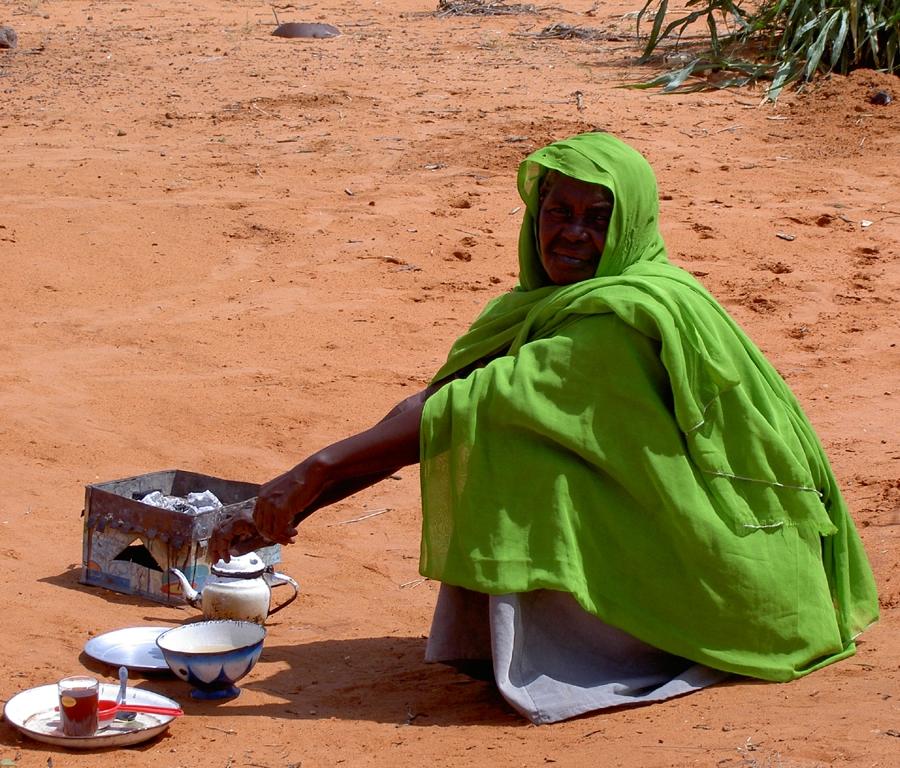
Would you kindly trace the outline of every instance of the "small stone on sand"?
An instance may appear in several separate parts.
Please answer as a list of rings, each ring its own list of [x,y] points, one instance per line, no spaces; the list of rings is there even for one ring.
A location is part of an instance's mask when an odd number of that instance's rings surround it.
[[[279,25],[273,30],[272,35],[281,37],[292,38],[308,38],[319,39],[335,37],[341,34],[340,30],[332,25],[321,23],[311,23],[287,22]]]

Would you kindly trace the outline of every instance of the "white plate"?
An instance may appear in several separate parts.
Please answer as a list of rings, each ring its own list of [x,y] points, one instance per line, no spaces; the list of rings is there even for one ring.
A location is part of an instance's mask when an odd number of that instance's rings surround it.
[[[154,641],[163,632],[173,627],[133,627],[113,631],[91,638],[84,647],[84,651],[88,656],[116,667],[124,666],[131,670],[156,671],[169,669],[162,654]]]
[[[144,713],[138,713],[134,721],[113,720],[109,725],[104,725],[95,735],[77,737],[67,736],[62,732],[57,708],[59,703],[57,687],[55,683],[26,690],[16,695],[7,702],[4,708],[4,716],[9,723],[26,735],[38,741],[72,749],[99,749],[137,744],[155,737],[166,729],[175,716]],[[178,703],[162,695],[129,686],[124,700],[128,703],[148,704],[158,706],[179,707]],[[119,685],[102,683],[100,689],[100,699],[115,699]]]

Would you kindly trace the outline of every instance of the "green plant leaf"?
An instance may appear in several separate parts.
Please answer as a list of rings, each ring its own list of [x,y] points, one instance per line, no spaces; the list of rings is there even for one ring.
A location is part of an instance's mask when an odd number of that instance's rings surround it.
[[[711,48],[713,52],[717,57],[720,53],[719,42],[715,18],[713,14],[709,13],[707,16],[707,26],[709,31]]]
[[[671,73],[669,81],[664,87],[662,91],[668,93],[680,88],[685,81],[693,72],[700,60],[694,59],[681,69]]]
[[[837,69],[838,65],[844,54],[844,49],[849,27],[849,11],[845,9],[841,12],[841,23],[836,36],[832,44],[830,67],[833,70]]]
[[[851,37],[854,50],[853,60],[856,61],[856,52],[859,48],[858,39],[859,39],[858,32],[859,8],[858,4],[859,0],[849,0],[850,23],[851,33]]]
[[[644,53],[640,59],[642,62],[646,60],[656,46],[665,17],[668,4],[668,0],[660,0],[649,39],[645,47]]]
[[[864,16],[866,23],[866,40],[869,44],[872,54],[873,60],[878,61],[878,31],[874,17],[871,8],[866,8]]]
[[[788,82],[794,68],[793,62],[783,62],[773,77],[772,83],[766,93],[766,99],[773,102],[776,101],[784,85]]]
[[[831,29],[839,18],[839,14],[833,14],[825,23],[821,28],[817,38],[807,51],[807,60],[804,75],[805,80],[809,80],[816,71],[826,46]]]
[[[845,73],[859,66],[900,74],[900,0],[753,0],[688,0],[676,11],[670,9],[669,0],[646,0],[639,17],[656,8],[653,27],[645,42],[640,62],[645,63],[663,47],[679,46],[686,32],[703,29],[690,40],[705,39],[707,48],[690,47],[695,61],[652,79],[640,87],[660,87],[666,92],[716,88],[743,78],[748,82],[763,79],[772,79],[766,97],[773,101],[789,83],[808,81],[821,73],[836,71]],[[688,78],[700,72],[699,60],[706,69],[717,69],[717,78],[689,82]],[[741,77],[731,78],[727,71],[742,72]]]

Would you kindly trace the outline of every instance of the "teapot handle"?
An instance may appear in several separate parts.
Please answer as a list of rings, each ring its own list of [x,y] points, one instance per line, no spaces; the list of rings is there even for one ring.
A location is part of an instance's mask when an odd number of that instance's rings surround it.
[[[284,608],[291,603],[297,598],[299,591],[299,585],[293,578],[285,574],[272,570],[266,572],[266,580],[272,588],[284,585],[291,585],[293,593],[289,599],[273,608],[269,610],[268,616],[272,615]]]

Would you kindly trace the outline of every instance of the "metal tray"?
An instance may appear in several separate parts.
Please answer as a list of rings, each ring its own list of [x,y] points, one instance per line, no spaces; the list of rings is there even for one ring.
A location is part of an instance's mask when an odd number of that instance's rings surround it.
[[[84,652],[92,658],[115,667],[124,666],[131,670],[146,671],[165,671],[169,669],[160,649],[156,646],[156,638],[163,632],[173,627],[148,626],[150,627],[131,627],[108,632],[90,639],[84,647]]]
[[[38,741],[70,749],[102,749],[136,744],[149,740],[162,733],[175,718],[171,715],[141,713],[132,721],[114,720],[110,725],[100,728],[95,735],[77,737],[67,736],[62,732],[57,707],[59,702],[57,685],[55,683],[26,690],[12,697],[4,706],[4,717],[14,727],[28,736]],[[128,703],[138,703],[160,706],[179,707],[178,703],[162,695],[141,689],[128,687],[125,698]],[[114,684],[100,684],[100,698],[115,699],[119,686]]]

